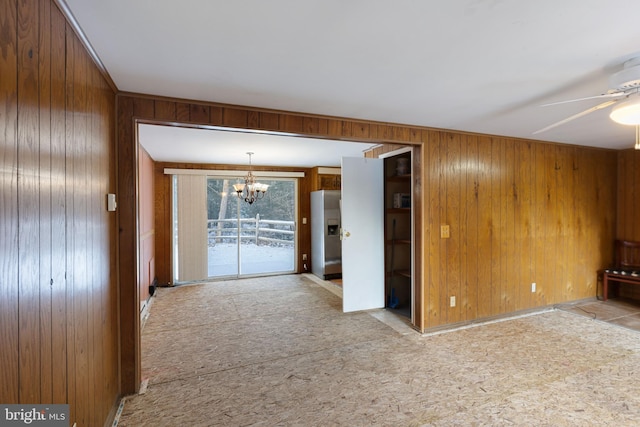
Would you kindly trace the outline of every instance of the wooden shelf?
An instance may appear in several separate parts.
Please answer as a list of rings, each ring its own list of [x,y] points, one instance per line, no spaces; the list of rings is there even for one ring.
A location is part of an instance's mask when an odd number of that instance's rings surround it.
[[[399,159],[411,160],[411,153],[404,153],[399,155],[384,158],[385,172],[385,184],[384,191],[385,208],[384,212],[385,218],[384,230],[385,240],[385,298],[390,298],[394,291],[399,305],[407,307],[407,316],[411,317],[411,304],[414,285],[412,275],[414,259],[409,259],[411,255],[413,231],[412,216],[413,177],[411,173],[397,175]],[[408,171],[408,167],[401,170]],[[390,268],[391,264],[395,268]]]
[[[411,174],[408,174],[404,175],[395,175],[386,177],[387,182],[405,182],[410,180],[412,175]]]
[[[385,211],[389,214],[407,214],[411,213],[411,208],[389,208]]]
[[[404,245],[411,244],[411,240],[409,239],[394,239],[396,240],[388,239],[386,243],[390,245],[393,244]]]
[[[393,271],[393,275],[398,276],[406,277],[407,278],[411,278],[411,271],[408,269],[397,269]],[[390,276],[391,276],[391,272],[388,272],[387,275]]]

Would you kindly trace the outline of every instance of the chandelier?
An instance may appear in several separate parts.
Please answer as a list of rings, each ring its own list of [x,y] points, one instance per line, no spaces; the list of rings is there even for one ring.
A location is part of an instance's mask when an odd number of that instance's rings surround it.
[[[262,199],[266,193],[268,185],[256,182],[255,177],[252,172],[251,159],[253,152],[246,152],[249,156],[249,170],[247,174],[244,178],[244,183],[238,183],[233,185],[235,191],[240,199],[242,199],[246,202],[251,205],[257,200]]]

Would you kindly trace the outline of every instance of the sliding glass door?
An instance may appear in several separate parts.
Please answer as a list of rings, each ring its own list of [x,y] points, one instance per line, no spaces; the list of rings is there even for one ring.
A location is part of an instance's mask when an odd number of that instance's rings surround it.
[[[269,189],[263,198],[251,204],[239,198],[233,190],[233,184],[240,182],[241,178],[226,176],[209,176],[204,178],[205,192],[202,202],[192,197],[185,203],[196,203],[190,208],[200,211],[199,205],[206,213],[205,223],[194,227],[191,221],[180,221],[180,211],[191,211],[183,208],[173,209],[178,218],[174,240],[190,248],[174,251],[177,257],[182,253],[191,258],[205,259],[206,271],[199,269],[195,275],[201,275],[201,279],[292,273],[296,270],[295,259],[297,241],[295,224],[297,184],[296,179],[259,179],[261,183],[269,185]],[[194,183],[190,181],[186,185],[178,186],[178,204],[181,199],[179,195],[180,187],[185,192],[193,193]],[[180,223],[186,231],[190,229],[190,237],[180,236]],[[194,275],[178,274],[177,281],[182,281],[181,276],[194,280]],[[191,231],[195,228],[202,231],[203,236],[194,237],[198,232]],[[200,223],[200,217],[191,215],[196,223]],[[182,266],[186,263],[174,262],[175,266]],[[202,245],[202,237],[206,238],[206,244]],[[196,192],[201,192],[198,185]]]
[[[238,276],[239,270],[239,257],[238,244],[239,222],[237,197],[230,193],[234,190],[232,185],[235,181],[228,178],[217,178],[207,177],[207,227],[208,243],[207,248],[208,270],[208,277]]]

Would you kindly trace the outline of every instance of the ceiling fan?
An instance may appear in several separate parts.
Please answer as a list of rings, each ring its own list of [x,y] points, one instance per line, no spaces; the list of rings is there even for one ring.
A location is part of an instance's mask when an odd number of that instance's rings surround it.
[[[609,79],[609,90],[605,93],[598,95],[546,104],[542,106],[549,106],[591,99],[607,99],[607,100],[595,106],[566,118],[536,131],[532,134],[538,134],[546,131],[593,112],[617,104],[612,110],[609,117],[617,123],[636,126],[637,142],[636,147],[638,147],[638,131],[640,124],[640,56],[624,62],[622,70],[611,75]]]

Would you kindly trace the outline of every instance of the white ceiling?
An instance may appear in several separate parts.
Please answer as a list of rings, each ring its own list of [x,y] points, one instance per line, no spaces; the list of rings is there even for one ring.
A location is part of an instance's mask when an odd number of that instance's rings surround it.
[[[246,165],[250,162],[247,152],[252,152],[251,161],[252,165],[270,166],[312,167],[319,166],[340,167],[342,157],[363,157],[363,151],[373,146],[372,144],[327,140],[319,144],[317,139],[236,131],[214,130],[181,127],[140,124],[138,130],[139,141],[152,158],[157,161],[187,163],[239,164]]]
[[[545,103],[606,93],[610,74],[620,69],[624,61],[640,55],[640,3],[636,0],[421,0],[253,0],[233,1],[211,0],[65,0],[119,90],[197,100],[432,127],[618,149],[633,147],[635,129],[611,122],[608,108],[537,135],[532,132],[602,102],[595,99],[541,108]],[[254,151],[256,163],[264,153],[237,146],[239,154]]]

